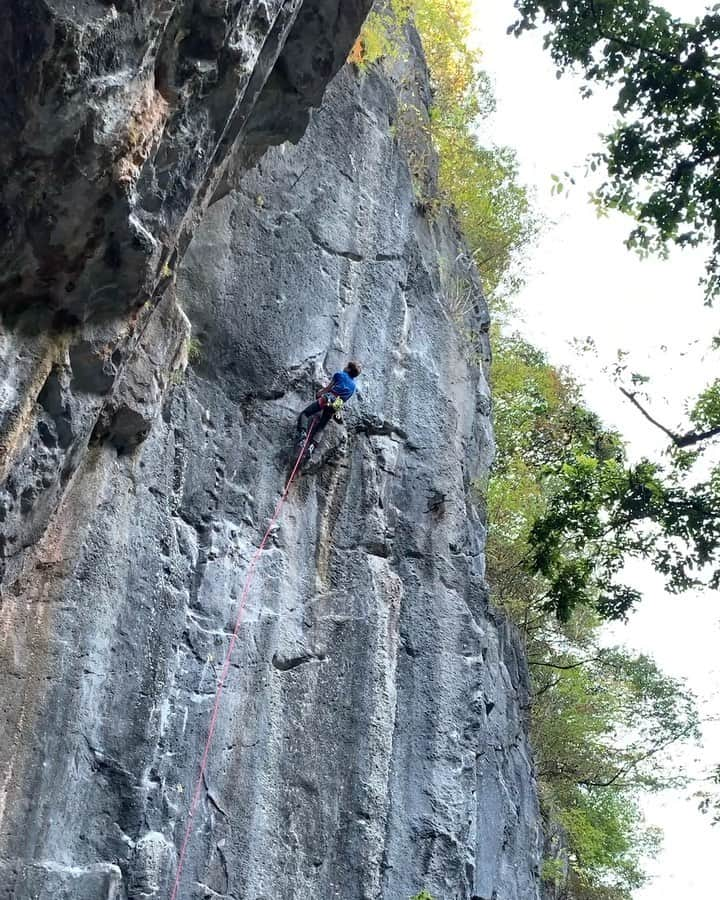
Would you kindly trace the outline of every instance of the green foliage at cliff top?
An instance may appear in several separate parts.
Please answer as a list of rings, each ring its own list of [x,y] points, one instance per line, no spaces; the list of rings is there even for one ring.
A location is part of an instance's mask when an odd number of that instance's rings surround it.
[[[521,251],[532,242],[539,226],[524,186],[519,183],[515,153],[507,147],[499,147],[480,138],[482,125],[495,107],[490,81],[480,68],[481,53],[472,48],[470,0],[393,0],[371,14],[349,59],[363,69],[384,59],[393,60],[404,45],[404,26],[411,18],[421,37],[430,75],[433,98],[428,118],[420,108],[400,106],[398,132],[411,138],[405,143],[413,145],[411,131],[433,147],[438,157],[439,196],[431,196],[426,184],[433,160],[417,151],[417,141],[409,156],[410,168],[418,183],[419,205],[431,212],[439,201],[453,206],[488,295],[497,292],[507,294],[517,289],[522,280]]]

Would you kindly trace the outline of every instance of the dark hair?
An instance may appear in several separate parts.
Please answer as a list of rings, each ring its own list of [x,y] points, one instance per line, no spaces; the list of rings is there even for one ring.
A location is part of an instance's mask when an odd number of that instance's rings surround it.
[[[347,364],[345,371],[349,374],[351,378],[355,379],[361,373],[362,369],[361,365],[358,362],[352,361]]]

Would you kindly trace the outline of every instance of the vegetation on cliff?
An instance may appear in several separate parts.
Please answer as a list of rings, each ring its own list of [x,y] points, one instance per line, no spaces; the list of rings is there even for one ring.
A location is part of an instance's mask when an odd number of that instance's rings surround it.
[[[573,606],[559,619],[551,581],[534,563],[537,527],[555,514],[558,492],[567,493],[577,488],[576,470],[628,473],[621,436],[605,429],[599,419],[583,405],[580,389],[570,375],[553,367],[542,353],[515,334],[505,334],[496,323],[492,374],[498,454],[488,490],[488,516],[491,524],[487,550],[488,574],[495,600],[515,619],[525,639],[534,692],[532,726],[542,797],[547,811],[563,826],[568,843],[572,897],[623,899],[644,881],[639,857],[652,852],[658,837],[644,826],[637,802],[641,791],[655,791],[678,783],[671,750],[677,741],[698,738],[698,718],[693,698],[681,683],[664,675],[650,658],[605,645],[601,630],[602,618],[596,609],[604,584],[585,581],[586,604]],[[557,570],[571,572],[581,555],[592,569],[593,553],[615,552],[615,536],[606,516],[592,513],[607,531],[596,538],[608,548],[558,541]],[[593,493],[586,487],[583,501],[589,503]]]
[[[604,645],[601,633],[603,618],[623,618],[640,596],[620,579],[628,557],[647,559],[665,576],[669,589],[679,591],[708,581],[717,586],[720,570],[708,568],[720,551],[720,506],[716,474],[702,481],[691,477],[696,440],[676,441],[664,467],[645,459],[629,463],[621,435],[609,430],[584,404],[580,388],[570,375],[553,367],[539,350],[511,331],[508,298],[523,276],[518,257],[539,228],[526,190],[519,182],[513,152],[482,141],[483,124],[494,108],[492,91],[471,41],[470,4],[465,0],[394,0],[371,15],[350,58],[363,70],[383,60],[391,68],[402,43],[397,39],[411,17],[420,33],[431,74],[434,100],[428,117],[416,108],[400,109],[400,130],[414,130],[430,141],[439,158],[436,194],[428,172],[431,162],[406,141],[420,207],[430,215],[437,204],[453,205],[495,309],[493,379],[497,459],[486,497],[489,518],[488,573],[496,601],[516,620],[525,639],[533,684],[532,730],[538,756],[541,793],[546,813],[563,827],[568,858],[559,865],[549,859],[543,869],[546,880],[563,881],[568,897],[585,900],[624,900],[644,881],[641,860],[658,846],[658,835],[644,825],[637,800],[640,794],[678,783],[671,752],[678,741],[698,738],[698,718],[694,700],[683,684],[664,675],[650,658]],[[640,222],[630,242],[646,251],[676,237],[656,207],[641,207],[642,196],[617,193],[628,164],[617,150],[612,177],[595,202],[636,213]],[[567,65],[575,49],[570,10],[579,4],[517,3],[524,16],[516,30],[533,27],[540,15],[557,18],[552,49]],[[706,437],[719,423],[718,384],[709,387],[691,410],[692,436]],[[464,305],[463,291],[455,282],[447,295],[451,312]],[[631,393],[638,406],[642,378],[629,372]],[[654,208],[654,232],[648,225]],[[617,147],[627,146],[616,134]]]
[[[720,293],[720,87],[720,6],[708,2],[702,15],[672,14],[664,5],[646,0],[573,0],[559,4],[542,0],[514,0],[518,17],[509,30],[518,35],[542,25],[545,45],[557,67],[558,78],[570,70],[585,79],[580,93],[588,97],[597,85],[615,97],[616,124],[603,138],[603,149],[588,160],[588,169],[602,176],[593,198],[600,214],[614,210],[626,214],[632,226],[626,244],[643,256],[653,253],[666,256],[669,247],[703,247],[707,254],[703,279],[706,302],[711,306]],[[621,360],[616,373],[623,394],[668,440],[669,474],[654,478],[652,503],[661,516],[670,516],[674,552],[652,557],[656,568],[669,577],[670,587],[680,589],[699,581],[704,565],[712,588],[720,583],[717,534],[720,515],[720,467],[716,454],[720,432],[720,378],[714,376],[687,401],[684,422],[674,427],[655,411],[651,381]],[[720,818],[719,767],[700,806]],[[714,336],[711,347],[716,351],[720,348],[720,338]],[[652,514],[650,518],[661,530],[665,524]]]
[[[495,103],[489,79],[480,67],[481,54],[471,43],[472,24],[470,4],[465,0],[392,0],[371,13],[349,58],[363,70],[383,59],[391,65],[403,45],[404,30],[411,19],[421,37],[429,70],[433,99],[429,114],[419,103],[400,101],[396,131],[405,148],[415,181],[419,206],[431,216],[440,204],[453,206],[487,293],[504,295],[517,289],[522,280],[521,251],[532,242],[539,225],[525,188],[519,181],[514,151],[481,139],[483,124],[492,113]]]

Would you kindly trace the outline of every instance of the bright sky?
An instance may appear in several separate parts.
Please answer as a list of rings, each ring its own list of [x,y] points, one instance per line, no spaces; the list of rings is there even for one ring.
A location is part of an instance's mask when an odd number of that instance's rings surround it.
[[[697,282],[703,266],[702,252],[674,253],[668,261],[640,260],[623,247],[629,224],[620,218],[599,220],[587,200],[589,185],[581,182],[567,195],[551,196],[551,175],[571,171],[582,177],[586,156],[599,147],[598,133],[609,130],[614,122],[611,97],[601,95],[584,102],[578,93],[579,79],[555,77],[554,68],[537,32],[517,40],[504,32],[514,17],[512,0],[474,0],[485,68],[494,77],[498,104],[489,134],[493,141],[517,148],[523,180],[535,189],[538,205],[550,222],[528,266],[528,284],[516,301],[524,321],[518,326],[558,364],[569,364],[585,385],[589,404],[629,439],[631,455],[659,455],[664,445],[663,436],[627,404],[602,371],[620,348],[631,352],[632,369],[652,376],[656,415],[670,427],[679,423],[685,398],[716,376],[718,361],[703,356],[711,336],[720,330],[718,311],[706,309]],[[720,717],[720,607],[716,594],[669,596],[663,592],[661,579],[638,564],[632,567],[634,581],[647,598],[628,626],[618,630],[615,638],[653,656],[669,674],[686,678],[703,703],[704,714]],[[718,896],[717,854],[720,849],[720,827],[713,830],[688,796],[689,791],[652,798],[646,805],[647,820],[665,830],[665,847],[660,857],[648,866],[654,877],[650,885],[635,893],[635,900],[711,900]],[[720,724],[707,725],[703,750],[688,750],[682,761],[687,770],[699,773],[720,761]],[[686,18],[702,12],[706,4],[697,0],[667,0],[666,7]],[[598,358],[576,356],[569,341],[592,336],[598,346]]]

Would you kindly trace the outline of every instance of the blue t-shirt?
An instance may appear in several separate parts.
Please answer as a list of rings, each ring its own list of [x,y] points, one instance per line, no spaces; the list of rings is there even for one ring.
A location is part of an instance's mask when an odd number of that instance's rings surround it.
[[[334,373],[330,390],[345,402],[349,400],[354,393],[356,388],[354,380],[345,371]]]

